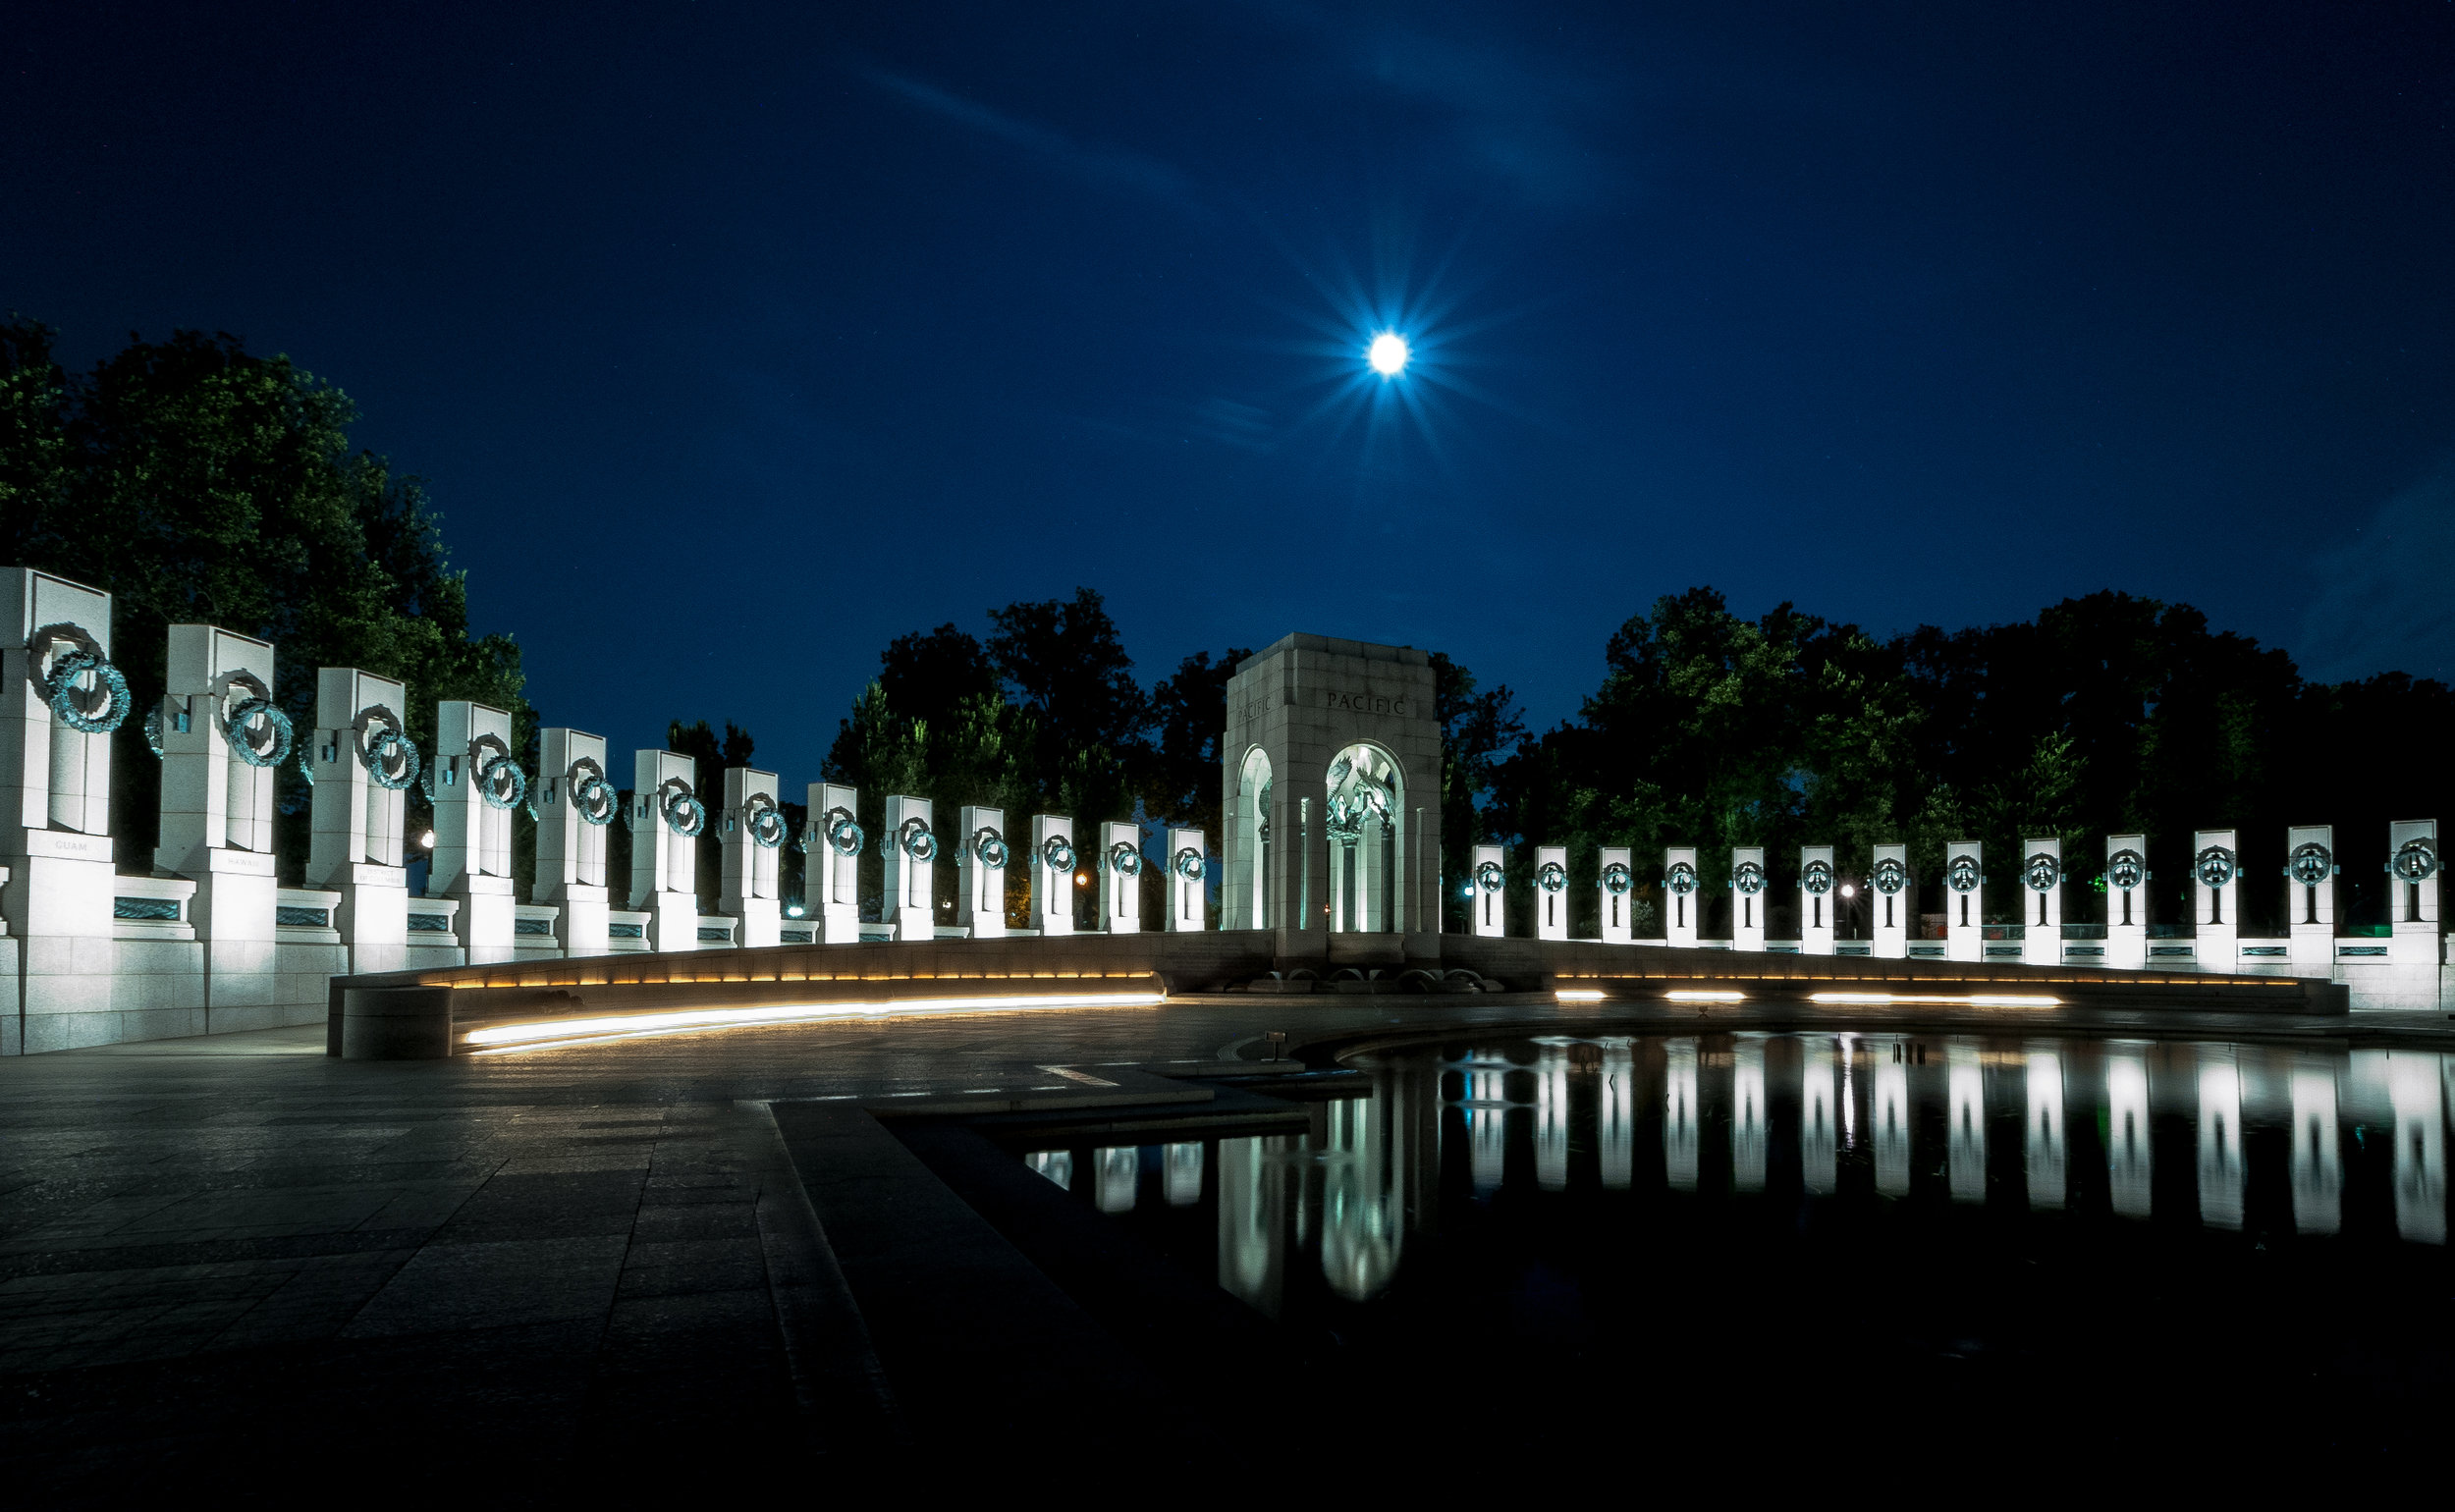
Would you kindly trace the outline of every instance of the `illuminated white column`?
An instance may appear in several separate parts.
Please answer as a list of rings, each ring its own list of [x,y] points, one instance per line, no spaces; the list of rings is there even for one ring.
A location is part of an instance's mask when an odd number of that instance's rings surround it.
[[[2393,1177],[2398,1234],[2408,1241],[2444,1244],[2447,1232],[2444,1135],[2445,1117],[2440,1055],[2398,1051],[2388,1053],[2385,1065],[2387,1090],[2395,1120],[2395,1154]]]
[[[1831,1041],[1821,1039],[1803,1042],[1800,1121],[1800,1152],[1804,1191],[1812,1195],[1828,1195],[1835,1191],[1839,1127],[1839,1107],[1836,1095],[1836,1061]]]
[[[781,944],[781,860],[789,832],[779,801],[779,780],[776,774],[730,766],[724,776],[725,828],[723,832],[723,872],[718,911],[737,919],[736,945],[746,948]]]
[[[516,943],[511,846],[512,815],[527,798],[527,780],[511,747],[511,713],[465,700],[447,700],[438,704],[436,749],[429,763],[428,786],[433,798],[435,842],[428,878],[427,896],[460,898],[462,907],[454,911],[454,930],[470,965],[513,960]]]
[[[2389,959],[2396,964],[2434,967],[2442,963],[2438,834],[2434,819],[2390,823],[2388,911],[2391,927]]]
[[[304,877],[307,887],[340,891],[343,897],[334,922],[350,951],[350,968],[355,975],[394,971],[407,967],[407,879],[403,862],[407,789],[419,778],[424,758],[408,735],[401,710],[407,706],[403,683],[346,667],[319,671],[316,724],[311,758],[314,776],[311,849]]]
[[[1909,1192],[1911,1164],[1911,1108],[1908,1080],[1908,1063],[1913,1046],[1897,1039],[1885,1045],[1870,1045],[1876,1058],[1870,1093],[1870,1122],[1877,1190],[1881,1195],[1898,1198]]]
[[[1946,958],[1956,961],[1975,962],[1983,960],[1984,884],[1981,843],[1975,840],[1954,840],[1946,846],[1944,872],[1947,937]]]
[[[1204,832],[1197,829],[1170,828],[1165,832],[1168,866],[1165,899],[1167,932],[1201,932],[1207,928],[1207,892],[1208,863]]]
[[[852,786],[828,783],[810,783],[806,790],[808,828],[803,840],[805,857],[804,913],[813,921],[815,939],[822,943],[857,943],[859,939],[858,865],[867,838],[857,821],[858,805],[857,790]]]
[[[1535,894],[1537,939],[1564,941],[1569,938],[1566,860],[1567,852],[1565,846],[1545,845],[1536,847]]]
[[[2064,865],[2059,837],[2024,838],[2022,842],[2021,894],[2024,898],[2022,962],[2035,965],[2059,965],[2061,961]]]
[[[1878,844],[1873,847],[1873,861],[1870,877],[1872,958],[1906,958],[1915,903],[1907,862],[1907,847],[1902,844]]]
[[[1606,1190],[1625,1190],[1631,1186],[1633,1177],[1635,1127],[1635,1060],[1632,1043],[1616,1040],[1603,1046],[1597,1127],[1600,1183]]]
[[[1073,895],[1076,889],[1075,871],[1080,859],[1073,845],[1073,821],[1070,817],[1038,815],[1033,818],[1032,878],[1031,890],[1033,926],[1044,936],[1068,935],[1074,932]]]
[[[1203,1163],[1204,1146],[1198,1141],[1167,1144],[1163,1151],[1165,1199],[1171,1207],[1190,1207],[1199,1203],[1203,1181]]]
[[[1665,937],[1668,945],[1677,947],[1692,947],[1699,944],[1701,897],[1696,848],[1691,846],[1666,847],[1664,873]]]
[[[2107,1149],[2110,1206],[2117,1215],[2145,1218],[2151,1215],[2153,1167],[2148,1074],[2144,1050],[2136,1045],[2108,1046],[2104,1066],[2107,1112]]]
[[[1565,1191],[1567,1181],[1569,1064],[1565,1048],[1555,1045],[1542,1046],[1536,1069],[1536,1096],[1534,1132],[1536,1176],[1539,1187],[1547,1191]]]
[[[131,715],[127,697],[111,681],[112,596],[33,569],[0,568],[9,625],[0,653],[0,786],[11,799],[10,818],[0,829],[0,864],[10,875],[0,894],[8,934],[20,938],[20,979],[6,985],[12,997],[0,1020],[0,1050],[14,1053],[108,1043],[128,1036],[113,1007],[115,865],[109,833],[110,734],[79,730],[54,708],[57,699],[83,722],[117,726]],[[193,1032],[171,1025],[154,1032]]]
[[[2231,1047],[2205,1045],[2198,1048],[2198,1190],[2200,1215],[2204,1224],[2236,1230],[2242,1226],[2244,1160],[2241,1139],[2241,1077]]]
[[[884,862],[884,907],[887,920],[896,926],[895,938],[901,941],[927,941],[935,939],[937,923],[934,894],[934,867],[940,843],[933,828],[934,808],[931,800],[911,795],[891,795],[886,798],[880,847]]]
[[[275,893],[273,843],[274,772],[292,753],[294,734],[287,715],[271,702],[274,648],[268,643],[205,625],[170,626],[165,696],[157,722],[162,752],[160,827],[153,868],[197,881],[189,915],[203,945],[208,1031],[270,1025],[276,993]]]
[[[2288,829],[2288,857],[2285,872],[2288,888],[2291,962],[2294,967],[2333,971],[2335,944],[2335,877],[2340,871],[2332,850],[2332,826],[2303,826]]]
[[[2027,1105],[2025,1146],[2025,1169],[2029,1207],[2033,1209],[2059,1210],[2065,1206],[2068,1193],[2068,1154],[2063,1071],[2059,1056],[2054,1051],[2030,1048],[2025,1053]]]
[[[2193,910],[2196,964],[2203,970],[2233,972],[2238,953],[2240,867],[2235,830],[2195,831],[2193,844]]]
[[[1114,934],[1138,933],[1142,930],[1140,876],[1144,861],[1140,848],[1140,830],[1134,822],[1103,822],[1094,827],[1100,840],[1097,855],[1102,931]]]
[[[634,783],[629,817],[631,860],[629,910],[649,912],[648,939],[654,951],[684,951],[697,949],[696,838],[704,830],[708,816],[696,790],[696,767],[693,758],[671,751],[644,749],[634,752]]]
[[[2296,1231],[2305,1234],[2334,1234],[2340,1230],[2342,1172],[2339,1145],[2338,1088],[2333,1062],[2315,1058],[2295,1066],[2290,1080],[2293,1211]]]
[[[973,939],[1003,938],[1006,934],[1006,877],[1013,850],[1004,834],[1005,818],[1002,808],[966,805],[958,810],[958,900],[956,925],[970,930]]]
[[[1504,876],[1502,847],[1497,844],[1477,844],[1471,849],[1474,919],[1472,932],[1476,937],[1499,938],[1504,935]]]
[[[2110,969],[2143,970],[2148,962],[2150,896],[2145,884],[2153,878],[2147,867],[2148,837],[2134,834],[2110,836],[2106,838],[2105,908],[2107,936],[2105,963]]]
[[[1987,1133],[1982,1066],[1976,1042],[1956,1038],[1947,1044],[1947,1168],[1951,1199],[1961,1203],[1983,1203],[1986,1195]]]
[[[1730,1130],[1733,1191],[1743,1193],[1761,1192],[1765,1186],[1770,1128],[1766,1094],[1765,1044],[1762,1036],[1742,1036],[1733,1049],[1733,1086]]]
[[[1828,845],[1806,845],[1801,848],[1799,918],[1801,922],[1801,952],[1811,956],[1834,955],[1837,922],[1835,911],[1841,901],[1836,895],[1835,847]]]
[[[1769,879],[1765,864],[1765,849],[1761,846],[1733,847],[1731,880],[1733,946],[1735,950],[1760,951],[1764,950],[1766,934],[1765,909],[1768,896]]]
[[[1598,913],[1601,940],[1607,944],[1630,944],[1635,939],[1632,851],[1629,847],[1603,846],[1599,853]]]
[[[1697,1190],[1700,1178],[1701,1110],[1699,1103],[1699,1042],[1688,1037],[1664,1041],[1666,1066],[1664,1116],[1664,1154],[1666,1184],[1674,1190],[1690,1192]]]
[[[606,768],[607,748],[605,737],[556,726],[540,731],[541,769],[537,777],[535,798],[538,813],[537,861],[532,898],[560,908],[555,924],[561,948],[567,956],[595,956],[609,953],[609,892],[606,846],[609,827],[620,818],[621,799]]]

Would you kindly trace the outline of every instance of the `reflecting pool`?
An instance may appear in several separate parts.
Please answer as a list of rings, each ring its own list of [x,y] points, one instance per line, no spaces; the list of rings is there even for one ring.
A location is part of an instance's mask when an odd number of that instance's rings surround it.
[[[2432,1053],[2220,1043],[1882,1034],[1742,1034],[1466,1042],[1359,1059],[1360,1094],[1314,1105],[1309,1133],[1029,1152],[1030,1166],[1304,1339],[1385,1403],[1435,1380],[1486,1379],[1498,1418],[1554,1424],[1641,1408],[1728,1427],[1733,1413],[1865,1411],[1872,1391],[1941,1419],[2027,1411],[2143,1445],[2183,1421],[2358,1435],[2399,1433],[2415,1410],[2442,1415],[2455,1388],[2455,1306],[2447,1239],[2446,1122],[2455,1058]]]

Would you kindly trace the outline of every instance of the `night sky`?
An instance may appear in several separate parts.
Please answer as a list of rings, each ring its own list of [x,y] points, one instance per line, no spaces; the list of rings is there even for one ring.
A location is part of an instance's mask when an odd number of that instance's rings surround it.
[[[72,366],[177,326],[231,331],[338,384],[360,405],[359,441],[430,479],[481,628],[517,632],[544,718],[654,745],[669,715],[742,722],[789,783],[811,779],[839,719],[894,634],[1087,584],[1105,592],[1147,680],[1192,650],[1264,644],[1290,629],[1439,648],[1520,692],[1538,725],[1574,713],[1612,627],[1662,594],[1708,582],[1751,616],[1781,600],[1878,630],[2007,621],[2102,586],[2190,602],[2329,677],[2455,669],[2455,5],[869,5],[21,7],[9,18],[0,194],[0,303],[58,326]],[[1383,328],[1415,344],[1409,372],[1385,385],[1362,362]]]

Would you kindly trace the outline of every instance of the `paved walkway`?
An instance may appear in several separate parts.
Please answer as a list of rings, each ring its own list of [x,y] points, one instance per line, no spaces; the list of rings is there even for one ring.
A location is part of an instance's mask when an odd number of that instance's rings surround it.
[[[1047,1066],[1211,1061],[1227,1044],[1275,1028],[1310,1037],[1557,1018],[1591,1027],[1597,1014],[1521,999],[1234,999],[1173,1002],[1162,1008],[1014,1013],[735,1032],[426,1063],[345,1063],[325,1057],[320,1026],[0,1060],[0,1455],[12,1481],[102,1500],[151,1479],[290,1474],[332,1460],[405,1489],[424,1479],[464,1488],[471,1466],[488,1466],[498,1493],[708,1463],[791,1470],[862,1431],[812,1397],[812,1380],[845,1382],[856,1341],[824,1341],[825,1360],[791,1356],[792,1298],[824,1287],[830,1259],[792,1215],[808,1214],[766,1103],[1044,1087]],[[2237,1033],[2344,1032],[2341,1020],[2239,1023]],[[2442,1015],[2408,1015],[2355,1026],[2444,1035]]]

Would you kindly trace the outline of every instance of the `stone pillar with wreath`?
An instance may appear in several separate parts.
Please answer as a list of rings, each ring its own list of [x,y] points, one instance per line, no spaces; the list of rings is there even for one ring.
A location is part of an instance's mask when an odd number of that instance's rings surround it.
[[[1801,954],[1812,956],[1835,955],[1839,921],[1835,914],[1844,901],[1837,895],[1836,853],[1834,845],[1802,845],[1799,890],[1799,906]]]
[[[790,832],[779,802],[778,775],[742,767],[728,767],[724,774],[723,868],[718,910],[737,921],[734,939],[740,947],[771,945],[781,943],[781,860]]]
[[[1946,891],[1946,959],[1963,962],[1983,961],[1984,892],[1985,877],[1981,842],[1971,839],[1949,841],[1946,846],[1943,879]]]
[[[1199,932],[1207,929],[1207,896],[1208,863],[1204,833],[1199,829],[1171,828],[1166,831],[1166,848],[1169,859],[1164,896],[1167,914],[1165,929],[1169,932]]]
[[[1144,862],[1139,843],[1139,825],[1128,822],[1103,822],[1093,827],[1100,839],[1095,855],[1100,877],[1098,891],[1101,908],[1101,930],[1110,934],[1141,933],[1141,873]]]
[[[1598,916],[1599,938],[1606,944],[1632,944],[1635,939],[1636,900],[1634,894],[1633,848],[1626,846],[1606,846],[1598,848]]]
[[[2023,903],[2021,960],[2032,965],[2060,965],[2063,935],[2063,886],[2065,874],[2061,840],[2056,837],[2023,837],[2022,842],[2021,889],[2017,894]]]
[[[1537,846],[1534,878],[1536,938],[1564,941],[1570,938],[1567,888],[1567,847],[1558,845]]]
[[[512,858],[513,815],[529,808],[529,778],[512,748],[512,717],[508,711],[464,700],[445,700],[438,705],[435,752],[425,771],[425,790],[433,806],[435,840],[427,887],[429,896],[458,898],[462,905],[454,914],[454,928],[467,964],[496,963],[515,959],[515,887]]]
[[[189,916],[202,946],[206,1033],[267,1027],[280,1023],[274,839],[275,771],[299,753],[292,720],[273,698],[275,649],[270,643],[205,624],[178,624],[169,628],[165,695],[144,719],[145,737],[161,762],[160,819],[154,868],[197,882]]]
[[[931,800],[913,795],[890,795],[885,799],[883,829],[879,844],[884,863],[883,921],[894,926],[896,940],[926,941],[936,938],[937,921],[934,893],[934,868],[941,844],[934,829],[934,806]]]
[[[540,768],[530,793],[537,816],[536,863],[532,901],[558,907],[555,925],[558,945],[566,956],[591,956],[609,953],[610,893],[607,875],[609,831],[621,818],[622,801],[606,770],[607,749],[605,737],[557,726],[540,732]]]
[[[959,810],[958,902],[955,924],[976,939],[1001,938],[1008,933],[1006,918],[1006,882],[1012,851],[1005,836],[1005,815],[1002,809],[968,804]]]
[[[2391,821],[2389,838],[2388,877],[2389,959],[2396,964],[2436,967],[2444,963],[2440,904],[2440,857],[2436,820]]]
[[[858,796],[854,786],[830,783],[807,783],[807,823],[801,841],[804,853],[804,914],[812,920],[817,943],[857,943],[860,938],[858,869],[867,838],[857,820]]]
[[[2148,837],[2143,834],[2107,836],[2105,870],[2103,874],[2106,941],[2103,964],[2112,969],[2141,970],[2147,966],[2149,949],[2150,896],[2146,885],[2154,878],[2147,865]]]
[[[1033,926],[1042,936],[1066,936],[1074,932],[1074,897],[1078,857],[1073,838],[1074,822],[1070,816],[1035,815],[1033,821],[1031,902]]]
[[[22,980],[15,1012],[0,1013],[0,1053],[20,1053],[108,1043],[125,1037],[112,1001],[114,863],[109,828],[110,735],[127,718],[132,700],[127,681],[110,658],[112,602],[110,594],[26,567],[0,572],[0,601],[8,620],[0,675],[0,786],[8,805],[0,832],[0,912],[7,922],[0,956],[16,953]]]
[[[1766,908],[1771,895],[1765,846],[1754,845],[1733,847],[1730,879],[1732,946],[1737,951],[1764,951],[1767,936]]]
[[[700,948],[696,885],[696,839],[705,830],[708,814],[696,790],[697,765],[691,757],[667,750],[639,750],[634,753],[634,788],[624,815],[630,834],[631,872],[628,909],[650,913],[647,929],[650,950],[684,951]]]
[[[314,731],[306,764],[313,785],[310,852],[305,874],[306,886],[342,894],[335,920],[355,975],[394,971],[408,966],[408,900],[405,862],[407,794],[424,774],[424,755],[410,737],[405,721],[406,688],[400,681],[347,667],[319,670]]]

